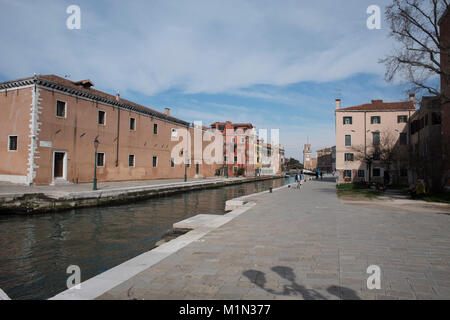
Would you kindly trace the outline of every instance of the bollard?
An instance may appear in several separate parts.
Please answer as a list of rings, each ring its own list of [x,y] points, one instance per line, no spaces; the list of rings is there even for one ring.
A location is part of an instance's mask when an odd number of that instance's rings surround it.
[[[269,190],[270,190],[270,194],[271,193],[273,192],[273,188],[271,186]]]

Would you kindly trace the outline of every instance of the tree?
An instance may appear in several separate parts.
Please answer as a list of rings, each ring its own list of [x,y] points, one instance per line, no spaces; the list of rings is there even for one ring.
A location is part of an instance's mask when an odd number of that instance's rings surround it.
[[[390,172],[394,169],[400,169],[407,161],[407,147],[400,145],[398,137],[399,133],[395,134],[393,130],[387,130],[380,133],[379,141],[372,144],[360,145],[352,147],[352,148],[355,153],[355,160],[358,160],[366,164],[369,172],[369,182],[371,182],[373,164],[378,163],[385,171]]]
[[[293,169],[303,169],[303,164],[298,160],[293,158],[289,158],[288,162],[287,163],[287,168],[288,170]]]
[[[441,42],[439,27],[439,20],[442,15],[449,6],[448,0],[394,0],[392,4],[386,8],[386,16],[387,20],[390,24],[391,31],[390,35],[400,44],[399,47],[395,48],[393,54],[381,59],[380,62],[385,64],[386,69],[385,76],[386,80],[391,81],[397,76],[412,84],[411,90],[418,92],[422,91],[432,95],[441,96],[439,82],[432,79],[438,76],[442,76],[446,78],[450,77],[450,72],[442,66],[441,61],[449,58],[449,47]],[[449,97],[444,97],[443,103],[450,101]]]

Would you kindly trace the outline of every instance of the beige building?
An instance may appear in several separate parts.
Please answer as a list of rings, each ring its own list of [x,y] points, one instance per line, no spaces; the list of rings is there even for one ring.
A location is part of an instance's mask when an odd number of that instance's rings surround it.
[[[336,170],[339,175],[338,182],[349,182],[362,181],[383,182],[384,172],[388,171],[393,183],[407,183],[408,179],[407,165],[401,157],[407,155],[409,139],[408,120],[415,111],[415,96],[410,94],[410,100],[406,102],[384,102],[380,100],[372,100],[371,103],[355,106],[342,108],[340,99],[336,100],[335,120],[336,136]]]

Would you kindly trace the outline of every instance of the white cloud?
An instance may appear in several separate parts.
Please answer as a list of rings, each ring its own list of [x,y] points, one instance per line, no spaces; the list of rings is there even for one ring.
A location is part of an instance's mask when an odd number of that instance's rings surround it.
[[[0,70],[5,77],[25,76],[34,73],[47,73],[70,74],[73,80],[90,77],[101,88],[112,88],[124,91],[131,89],[147,94],[152,94],[170,89],[177,89],[191,93],[206,92],[210,93],[225,92],[253,86],[257,84],[283,85],[305,81],[331,81],[345,78],[359,72],[382,72],[382,67],[377,64],[377,60],[386,50],[389,43],[385,39],[386,31],[369,31],[366,27],[366,9],[370,2],[364,0],[311,2],[307,1],[246,1],[242,0],[216,1],[81,1],[82,19],[82,30],[69,30],[65,28],[66,8],[70,3],[45,0],[35,2],[3,1],[0,16],[0,24],[6,32],[1,36],[4,45],[0,53]]]

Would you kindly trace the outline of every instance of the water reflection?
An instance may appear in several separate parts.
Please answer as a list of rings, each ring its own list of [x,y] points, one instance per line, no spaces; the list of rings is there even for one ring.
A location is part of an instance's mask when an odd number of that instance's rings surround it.
[[[284,185],[288,179],[278,179],[208,190],[191,192],[118,206],[81,209],[52,214],[29,216],[8,216],[0,217],[0,242],[3,246],[0,250],[0,287],[13,299],[46,299],[64,290],[67,278],[66,270],[69,265],[80,265],[82,282],[127,260],[153,248],[155,244],[174,223],[198,214],[224,214],[225,200],[253,193]]]

